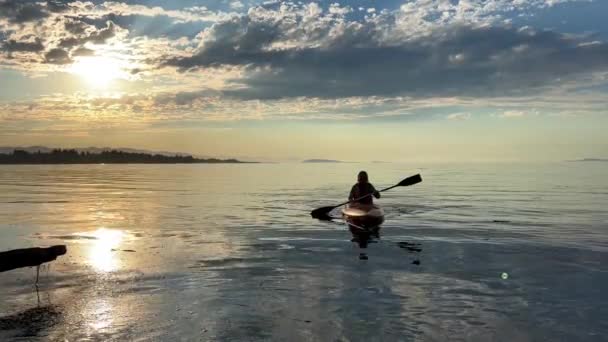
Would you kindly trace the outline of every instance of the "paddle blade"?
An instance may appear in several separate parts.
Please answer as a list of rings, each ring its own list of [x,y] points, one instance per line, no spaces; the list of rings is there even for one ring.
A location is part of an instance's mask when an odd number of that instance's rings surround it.
[[[399,186],[408,186],[416,184],[423,181],[420,175],[421,174],[416,174],[418,175],[411,176],[401,181],[398,185]]]
[[[328,207],[323,207],[312,210],[311,213],[312,218],[313,218],[321,220],[331,220],[332,218],[329,214],[332,210],[336,208],[335,206],[326,206]]]

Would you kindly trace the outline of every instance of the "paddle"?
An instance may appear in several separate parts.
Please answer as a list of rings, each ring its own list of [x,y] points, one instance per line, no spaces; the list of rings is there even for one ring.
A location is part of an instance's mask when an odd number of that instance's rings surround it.
[[[366,195],[343,203],[333,206],[328,206],[315,209],[311,211],[311,216],[316,219],[323,220],[330,220],[333,218],[327,214],[336,208],[350,203],[372,195],[372,193]],[[401,186],[408,186],[416,184],[422,181],[420,174],[416,174],[418,175],[411,176],[403,180],[397,184],[393,186],[377,191],[382,192]]]

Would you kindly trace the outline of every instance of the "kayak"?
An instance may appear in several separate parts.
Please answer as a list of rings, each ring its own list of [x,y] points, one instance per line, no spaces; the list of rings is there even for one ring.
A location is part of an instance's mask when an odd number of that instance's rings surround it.
[[[384,210],[380,207],[376,205],[366,205],[356,204],[342,209],[342,214],[343,218],[350,227],[353,228],[373,229],[379,227],[384,221]]]

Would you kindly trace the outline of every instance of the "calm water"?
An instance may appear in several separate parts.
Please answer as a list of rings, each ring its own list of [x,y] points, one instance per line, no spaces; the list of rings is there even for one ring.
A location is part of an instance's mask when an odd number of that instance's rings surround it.
[[[353,164],[9,166],[0,166],[0,250],[66,243],[69,253],[42,270],[39,291],[34,288],[35,269],[21,269],[0,274],[0,340],[141,340],[196,341],[200,340],[425,341],[607,341],[608,335],[608,163],[557,163],[553,164],[435,164],[431,165]],[[368,246],[369,261],[358,260],[359,248],[350,242],[351,235],[341,222],[317,222],[307,215],[311,209],[344,201],[359,169],[366,169],[377,188],[387,187],[412,174],[422,173],[423,184],[387,191],[379,202],[388,214],[378,242]],[[401,247],[406,243],[419,243],[420,252]]]

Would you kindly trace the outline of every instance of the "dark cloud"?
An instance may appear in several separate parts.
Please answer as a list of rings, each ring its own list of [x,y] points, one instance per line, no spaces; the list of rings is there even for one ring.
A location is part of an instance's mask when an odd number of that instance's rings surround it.
[[[148,15],[140,14],[110,13],[99,17],[82,17],[78,19],[83,22],[96,27],[100,27],[109,21],[113,22],[116,26],[127,29],[131,38],[144,36],[152,38],[165,37],[177,38],[184,37],[195,37],[201,30],[210,25],[209,23],[201,22],[182,22],[175,18],[161,14],[152,16]]]
[[[593,72],[608,70],[608,45],[604,43],[582,44],[581,40],[550,31],[536,31],[506,27],[490,27],[454,26],[438,28],[419,38],[398,39],[398,32],[389,30],[390,41],[379,39],[379,32],[387,28],[371,22],[360,25],[342,25],[339,33],[329,33],[333,27],[316,26],[316,31],[307,31],[299,24],[287,28],[284,21],[274,18],[261,20],[243,17],[217,24],[210,29],[198,52],[189,57],[168,59],[165,64],[183,69],[235,66],[243,66],[246,71],[245,77],[232,82],[245,87],[225,92],[229,95],[247,99],[273,99],[303,96],[330,98],[357,96],[472,96],[515,95],[552,85],[560,78],[564,80]],[[299,46],[281,47],[282,43],[291,41],[305,42]],[[311,40],[318,40],[318,44],[310,44]]]
[[[45,49],[40,39],[37,38],[33,41],[21,41],[9,40],[1,46],[2,50],[3,50],[9,53],[16,52],[39,52]]]
[[[13,0],[7,0],[3,1],[0,1],[0,16],[8,18],[9,21],[16,23],[20,23],[42,19],[48,17],[49,13],[45,10],[47,9],[36,2]]]
[[[204,90],[195,91],[189,92],[181,92],[173,94],[162,94],[155,97],[154,101],[156,105],[165,105],[171,103],[181,106],[184,105],[188,105],[192,104],[195,100],[203,98],[216,97],[221,96],[221,92],[214,90],[206,89]]]
[[[483,21],[458,25],[440,21],[429,14],[424,24],[406,23],[399,13],[383,13],[354,21],[346,17],[321,12],[316,5],[297,6],[276,3],[276,11],[253,6],[246,15],[233,16],[215,24],[186,44],[201,44],[195,53],[187,57],[182,57],[186,50],[183,45],[178,46],[180,57],[168,57],[160,64],[176,67],[183,71],[200,68],[242,67],[242,78],[230,80],[230,87],[222,94],[243,99],[274,99],[298,97],[339,98],[357,96],[484,96],[524,94],[596,72],[608,71],[608,45],[604,42],[585,43],[582,39],[550,31],[536,31],[511,27]],[[104,44],[117,35],[131,37],[194,37],[207,23],[182,22],[166,12],[131,10],[111,10],[112,4],[99,14],[78,13],[78,9],[93,7],[101,1],[70,6],[70,1],[57,0],[48,2],[0,0],[0,16],[19,23],[47,18],[51,12],[62,12],[71,7],[69,14],[52,17],[58,28],[50,37],[9,39],[17,36],[5,31],[0,49],[9,54],[13,52],[39,52],[47,63],[60,64],[70,63],[75,56],[87,56],[95,53],[84,44]],[[179,103],[201,95],[194,93],[174,100]],[[158,65],[154,62],[142,69],[150,70]]]
[[[73,20],[66,21],[64,24],[65,30],[70,33],[76,35],[80,35],[84,34],[88,25],[81,21],[76,20],[72,19]]]
[[[40,53],[45,63],[58,64],[66,64],[72,62],[71,56],[85,56],[94,55],[93,51],[84,47],[85,43],[104,44],[116,35],[119,28],[114,22],[110,21],[99,22],[98,25],[91,25],[86,22],[86,16],[72,14],[68,16],[52,18],[53,23],[58,27],[48,34],[58,38],[45,43],[42,35],[38,37],[25,36],[18,39],[7,39],[12,34],[16,34],[15,29],[0,32],[0,38],[4,38],[0,43],[0,51],[7,52],[9,58],[16,58],[12,54],[16,52],[29,52]],[[31,22],[36,25],[48,18],[51,12],[56,13],[64,12],[73,6],[70,1],[58,1],[38,2],[27,0],[22,1],[0,0],[0,17],[7,18],[9,22],[20,24]],[[45,52],[45,48],[50,49]]]
[[[64,12],[68,10],[69,8],[68,4],[73,1],[47,1],[47,7],[49,11],[56,13]]]
[[[116,33],[116,25],[112,21],[108,21],[105,28],[91,33],[86,39],[86,40],[95,44],[104,44],[108,40],[114,37]]]
[[[103,44],[116,35],[116,25],[110,21],[106,22],[106,27],[101,29],[90,31],[90,26],[81,22],[72,21],[66,24],[66,29],[75,35],[74,36],[61,39],[59,43],[59,47],[70,49],[77,46],[81,46],[88,42],[96,44]],[[71,31],[80,31],[86,34],[79,34]]]
[[[95,51],[84,47],[81,47],[76,49],[72,52],[72,56],[91,56],[95,55]]]
[[[76,46],[83,45],[86,41],[86,40],[79,38],[71,37],[67,37],[69,38],[65,38],[61,39],[58,45],[59,47],[64,48],[70,49]]]
[[[175,38],[184,37],[193,37],[209,24],[198,22],[177,22],[175,18],[172,18],[166,15],[149,16],[143,15],[132,14],[130,15],[111,15],[107,16],[107,20],[111,20],[119,26],[128,29],[130,37],[144,36],[156,38],[157,37],[171,37]]]
[[[56,48],[49,50],[45,55],[45,59],[47,63],[54,64],[67,64],[72,63],[72,61],[70,57],[68,52],[66,50],[58,48]]]

